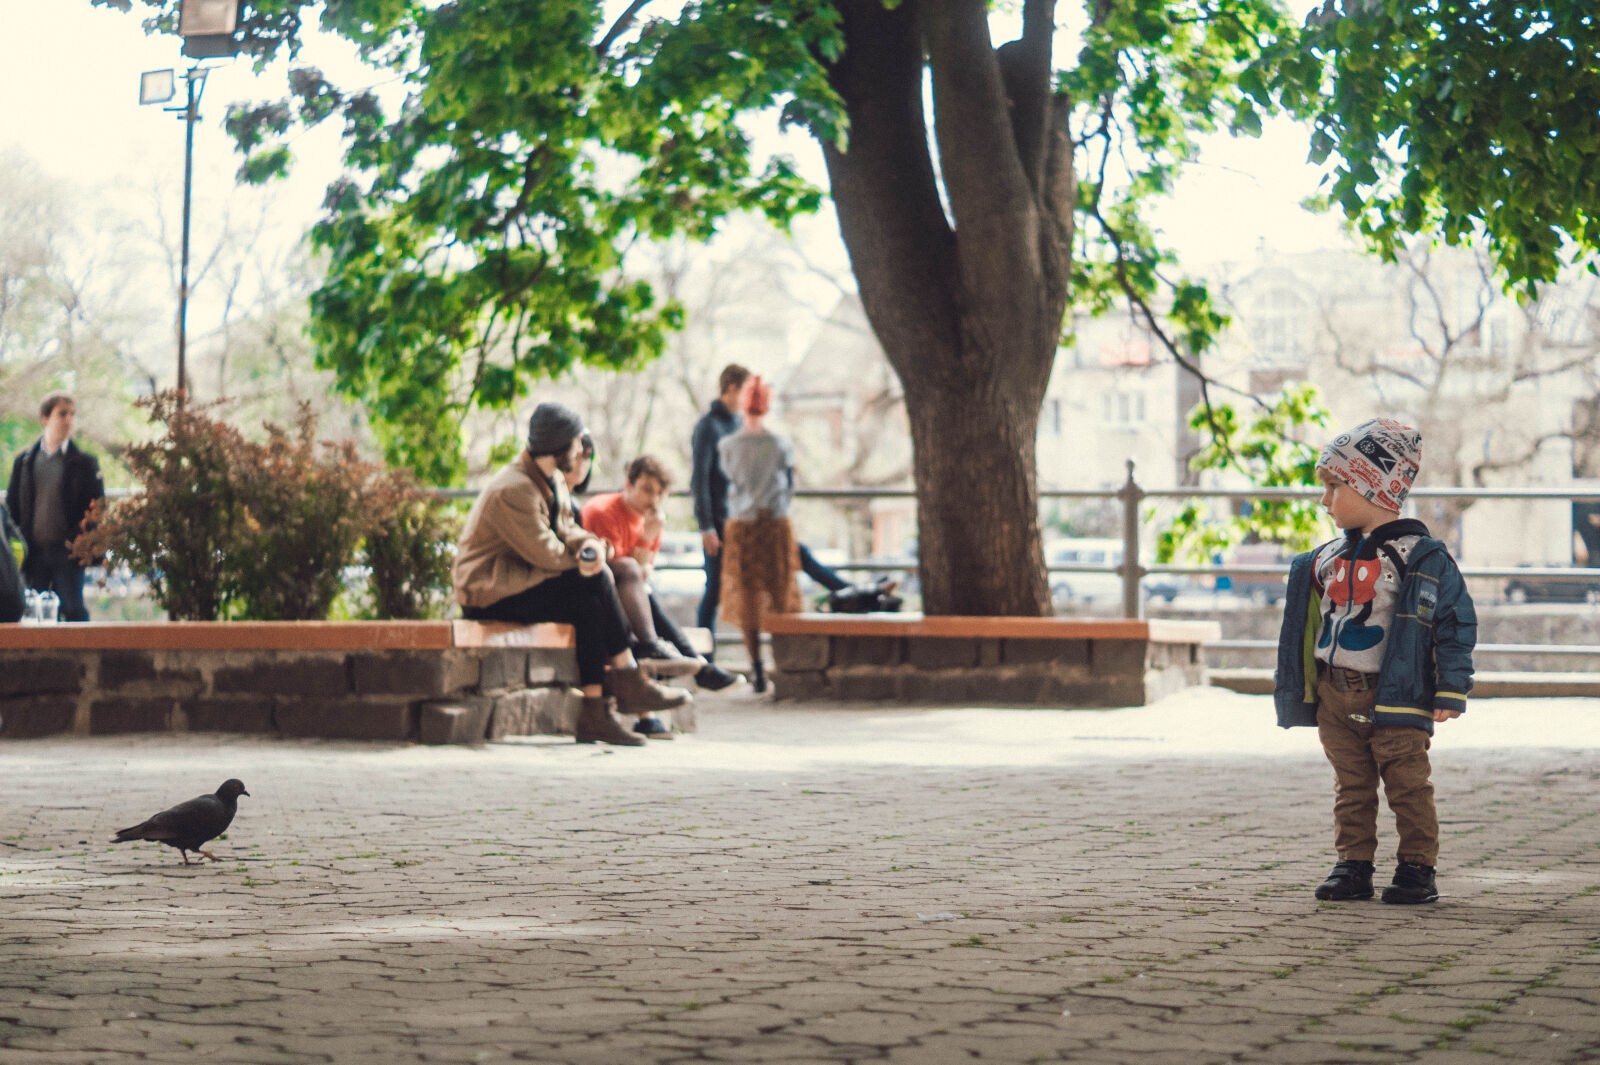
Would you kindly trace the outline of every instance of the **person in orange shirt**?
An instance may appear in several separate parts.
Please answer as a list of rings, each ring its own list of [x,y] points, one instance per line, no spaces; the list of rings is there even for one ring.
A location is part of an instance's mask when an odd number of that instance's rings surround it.
[[[736,675],[713,676],[724,673],[699,656],[655,600],[649,585],[664,528],[663,504],[673,479],[662,463],[651,455],[636,457],[626,468],[626,485],[621,492],[596,495],[582,506],[581,521],[586,530],[606,541],[610,547],[610,565],[624,611],[634,635],[634,654],[646,668],[661,675],[673,676],[694,673],[700,686],[715,689],[737,682]]]

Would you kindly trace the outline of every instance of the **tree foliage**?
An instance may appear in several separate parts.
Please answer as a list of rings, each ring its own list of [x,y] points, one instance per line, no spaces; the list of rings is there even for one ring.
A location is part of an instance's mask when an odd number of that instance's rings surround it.
[[[244,6],[244,45],[260,61],[297,52],[307,19],[355,43],[398,89],[341,87],[307,67],[293,73],[290,99],[232,109],[227,125],[246,154],[242,177],[259,181],[289,165],[295,128],[342,120],[349,174],[331,186],[313,240],[328,255],[328,278],[313,298],[313,335],[340,388],[364,402],[388,452],[432,479],[460,470],[458,420],[469,407],[513,405],[535,379],[582,362],[621,368],[655,356],[680,310],[626,272],[629,248],[676,232],[705,238],[730,211],[758,211],[780,224],[820,201],[787,158],[757,159],[750,116],[774,109],[818,138],[867,315],[906,388],[922,514],[923,579],[930,611],[1025,613],[1048,609],[1039,539],[1032,436],[1067,306],[1131,301],[1174,358],[1193,364],[1227,322],[1203,285],[1182,277],[1145,218],[1208,131],[1258,132],[1262,116],[1284,107],[1313,121],[1313,153],[1331,168],[1331,196],[1382,250],[1409,233],[1485,229],[1514,281],[1551,277],[1563,240],[1595,247],[1596,36],[1587,0],[1331,0],[1303,27],[1278,0],[1088,0],[1072,14],[1055,0],[1021,0],[1016,39],[996,43],[999,17],[986,0],[637,0],[610,21],[600,0],[322,0],[257,0]],[[986,471],[980,495],[960,497],[944,487],[965,468]],[[158,31],[173,29],[178,0],[140,0]],[[1082,41],[1074,57],[1056,55],[1061,23]],[[128,10],[135,0],[92,0]]]
[[[328,256],[328,276],[313,297],[312,338],[340,388],[365,403],[388,457],[409,463],[425,479],[445,481],[460,475],[459,421],[468,408],[510,406],[526,394],[533,378],[558,375],[580,361],[616,368],[635,367],[660,353],[664,331],[679,325],[680,311],[622,269],[630,245],[680,231],[704,238],[729,211],[757,210],[780,224],[821,197],[781,158],[757,167],[740,116],[794,96],[808,101],[795,115],[823,114],[829,93],[809,47],[829,48],[830,24],[805,2],[692,4],[675,20],[605,25],[602,4],[588,0],[514,0],[436,5],[408,0],[276,1],[247,6],[241,38],[259,61],[297,52],[305,23],[319,6],[321,27],[359,44],[364,58],[400,81],[404,95],[338,87],[313,68],[293,70],[288,100],[231,108],[226,125],[246,154],[240,178],[255,182],[283,172],[293,159],[286,138],[292,128],[343,121],[348,174],[330,186],[312,241]],[[177,0],[148,3],[158,29],[170,25]]]
[[[1270,48],[1249,84],[1263,105],[1275,99],[1313,122],[1312,158],[1332,167],[1328,196],[1390,261],[1411,236],[1440,234],[1451,244],[1478,233],[1486,237],[1503,278],[1532,294],[1537,283],[1554,281],[1567,253],[1600,249],[1600,34],[1600,14],[1585,0],[1329,0],[1308,19],[1304,34]]]

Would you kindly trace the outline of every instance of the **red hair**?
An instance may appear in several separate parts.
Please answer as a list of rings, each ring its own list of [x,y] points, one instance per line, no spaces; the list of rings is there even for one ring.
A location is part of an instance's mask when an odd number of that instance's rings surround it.
[[[770,409],[772,398],[772,388],[758,375],[751,375],[741,388],[740,399],[741,409],[747,414],[755,416],[765,415]]]

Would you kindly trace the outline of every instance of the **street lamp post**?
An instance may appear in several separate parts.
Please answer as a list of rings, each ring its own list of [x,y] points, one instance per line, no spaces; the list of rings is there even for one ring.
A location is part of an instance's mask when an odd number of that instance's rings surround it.
[[[187,392],[186,363],[187,308],[189,296],[189,267],[192,185],[192,169],[194,130],[198,115],[198,104],[205,85],[206,70],[198,65],[186,72],[187,92],[187,103],[184,109],[186,125],[179,300],[177,350],[177,384],[180,392]]]
[[[199,117],[198,109],[208,70],[197,62],[185,72],[186,102],[184,106],[163,108],[170,113],[182,112],[185,124],[185,145],[178,315],[177,320],[177,387],[181,395],[187,390],[186,360],[187,308],[190,290],[189,275],[194,127]],[[239,15],[239,0],[185,0],[180,6],[180,34],[184,39],[182,54],[197,59],[232,56],[237,53],[238,45],[233,36]],[[165,103],[175,96],[175,73],[171,69],[146,72],[141,76],[140,104]]]

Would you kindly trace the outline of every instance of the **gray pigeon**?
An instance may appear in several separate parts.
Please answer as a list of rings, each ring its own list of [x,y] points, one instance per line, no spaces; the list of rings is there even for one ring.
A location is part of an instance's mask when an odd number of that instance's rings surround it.
[[[218,860],[215,855],[202,849],[203,844],[220,835],[227,829],[235,815],[238,795],[250,795],[240,780],[229,778],[212,794],[202,795],[167,809],[134,826],[119,830],[111,843],[139,840],[158,841],[180,850],[185,865],[190,864],[186,852],[193,851],[214,861]]]

